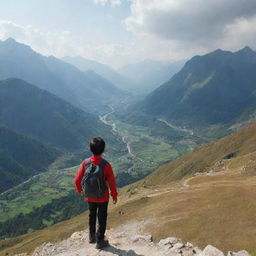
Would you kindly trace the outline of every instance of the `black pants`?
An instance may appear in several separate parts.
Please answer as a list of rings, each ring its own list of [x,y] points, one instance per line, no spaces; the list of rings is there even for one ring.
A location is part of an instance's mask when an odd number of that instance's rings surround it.
[[[96,240],[99,241],[104,239],[106,229],[107,215],[108,202],[98,203],[92,202],[88,202],[89,208],[89,228],[90,236],[92,236],[92,237],[96,235]],[[98,225],[97,234],[96,231],[96,220],[98,216]]]

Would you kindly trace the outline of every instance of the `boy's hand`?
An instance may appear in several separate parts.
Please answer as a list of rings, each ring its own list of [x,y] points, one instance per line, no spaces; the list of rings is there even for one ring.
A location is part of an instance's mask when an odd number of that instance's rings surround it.
[[[113,199],[113,204],[116,204],[117,203],[117,199]]]

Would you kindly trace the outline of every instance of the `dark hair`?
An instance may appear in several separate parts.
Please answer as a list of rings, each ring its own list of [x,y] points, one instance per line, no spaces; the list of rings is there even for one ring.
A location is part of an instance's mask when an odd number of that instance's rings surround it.
[[[90,148],[91,152],[95,155],[100,155],[104,152],[105,146],[105,141],[100,137],[94,137],[96,138],[92,138],[90,142]]]

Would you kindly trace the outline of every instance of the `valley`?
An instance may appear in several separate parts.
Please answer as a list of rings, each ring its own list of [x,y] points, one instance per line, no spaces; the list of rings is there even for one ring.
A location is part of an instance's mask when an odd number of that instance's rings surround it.
[[[61,169],[55,168],[34,176],[14,187],[4,192],[0,196],[0,206],[1,232],[0,236],[3,238],[9,236],[18,235],[41,228],[49,226],[57,222],[68,218],[73,217],[83,211],[86,205],[75,193],[73,181],[79,166]],[[111,105],[108,112],[99,117],[102,122],[111,127],[113,135],[119,137],[123,143],[119,145],[121,154],[118,155],[108,151],[108,146],[105,156],[111,163],[115,172],[118,186],[123,186],[140,179],[149,174],[161,164],[168,161],[175,159],[189,149],[187,144],[179,143],[173,145],[169,144],[164,138],[150,134],[150,130],[144,127],[129,125],[115,118],[114,114],[115,110]],[[54,205],[58,205],[62,202],[77,197],[76,201],[79,206],[68,215],[64,213],[68,206],[61,209],[55,209]],[[19,221],[23,221],[23,228],[13,231],[13,226]],[[46,209],[54,208],[50,213],[46,214]],[[118,110],[118,105],[114,107]]]

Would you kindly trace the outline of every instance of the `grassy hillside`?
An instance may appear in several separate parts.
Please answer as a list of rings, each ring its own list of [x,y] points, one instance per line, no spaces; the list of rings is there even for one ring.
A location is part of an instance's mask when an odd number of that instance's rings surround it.
[[[176,180],[180,179],[186,175],[190,175],[199,172],[210,171],[214,164],[218,167],[219,166],[221,168],[223,162],[228,159],[240,156],[247,154],[256,150],[256,124],[252,124],[247,127],[235,133],[225,137],[221,139],[199,147],[188,153],[176,160],[168,163],[161,166],[152,174],[148,176],[145,180],[146,183],[150,185],[155,185],[167,183]]]
[[[0,185],[0,193],[7,189],[13,186],[18,184],[27,179],[31,176],[43,171],[46,171],[49,165],[53,163],[60,154],[59,152],[46,147],[37,141],[33,139],[23,135],[15,132],[5,127],[0,127],[0,178],[1,176]]]
[[[255,200],[256,194],[256,124],[252,124],[236,133],[222,139],[199,148],[179,159],[164,165],[154,173],[143,180],[122,189],[117,206],[110,205],[109,226],[114,227],[129,221],[146,219],[151,221],[145,227],[145,231],[151,232],[155,241],[168,236],[176,236],[201,247],[211,244],[224,251],[231,250],[236,251],[244,249],[248,250],[252,255],[256,255],[256,245],[255,218],[256,204]],[[67,237],[75,231],[83,229],[87,226],[86,213],[43,230],[30,233],[20,237],[4,240],[0,244],[2,250],[1,255],[27,251],[31,251],[37,246],[46,241],[56,241]]]

